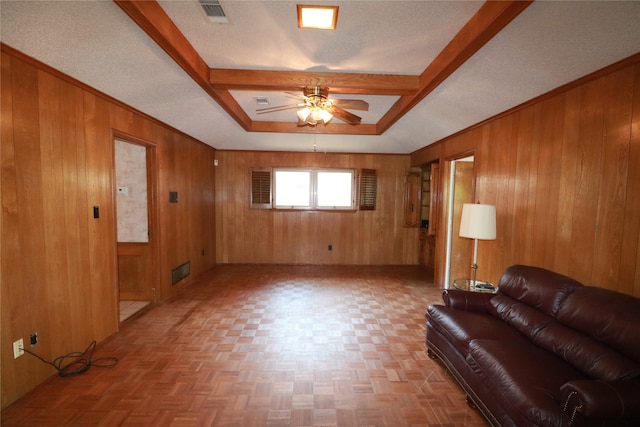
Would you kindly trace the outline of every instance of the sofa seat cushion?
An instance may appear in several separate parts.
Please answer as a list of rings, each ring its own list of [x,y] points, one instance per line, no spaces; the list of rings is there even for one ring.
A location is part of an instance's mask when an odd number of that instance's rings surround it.
[[[467,360],[474,371],[491,391],[492,397],[499,400],[502,407],[508,410],[518,425],[560,426],[569,425],[569,418],[563,413],[560,392],[560,387],[568,381],[585,378],[584,374],[560,358],[538,347],[532,343],[522,340],[517,341],[477,339],[470,342]]]
[[[514,341],[526,341],[525,337],[514,329],[502,321],[490,315],[454,309],[439,305],[432,305],[428,307],[427,315],[427,319],[433,328],[447,338],[454,346],[459,353],[465,358],[467,357],[469,344],[472,339],[490,339]]]

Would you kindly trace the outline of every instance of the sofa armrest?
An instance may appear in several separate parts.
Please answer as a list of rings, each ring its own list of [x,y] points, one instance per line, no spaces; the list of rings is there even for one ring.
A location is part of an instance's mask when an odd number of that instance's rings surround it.
[[[478,292],[472,292],[452,289],[448,289],[443,291],[442,297],[444,302],[447,307],[460,310],[482,313],[487,313],[487,302],[494,296],[493,294]]]
[[[565,383],[560,389],[564,404],[564,412],[573,419],[576,413],[591,418],[633,418],[640,417],[640,381],[631,380],[625,381],[576,380]]]

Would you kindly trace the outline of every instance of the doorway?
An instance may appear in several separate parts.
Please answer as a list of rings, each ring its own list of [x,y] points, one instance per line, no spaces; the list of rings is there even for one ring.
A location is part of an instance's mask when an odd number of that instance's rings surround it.
[[[154,264],[154,237],[151,229],[153,224],[154,200],[154,193],[152,160],[155,154],[154,147],[138,142],[133,142],[128,139],[115,137],[115,172],[118,275],[119,299],[119,317],[122,322],[154,303],[156,299]]]
[[[445,275],[444,280],[445,288],[449,288],[453,280],[460,278],[470,278],[472,252],[472,246],[469,239],[459,238],[459,230],[463,203],[473,203],[475,188],[475,171],[474,154],[469,154],[446,162],[445,187],[446,252],[445,263]]]

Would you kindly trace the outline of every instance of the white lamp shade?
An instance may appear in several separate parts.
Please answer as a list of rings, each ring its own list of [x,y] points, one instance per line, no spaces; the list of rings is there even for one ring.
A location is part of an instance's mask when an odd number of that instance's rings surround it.
[[[463,204],[462,215],[459,236],[462,237],[483,240],[492,240],[496,239],[496,210],[494,205],[474,204]]]

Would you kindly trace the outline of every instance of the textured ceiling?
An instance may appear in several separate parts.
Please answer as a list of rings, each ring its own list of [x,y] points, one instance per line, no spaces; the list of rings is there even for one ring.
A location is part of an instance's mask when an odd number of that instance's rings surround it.
[[[0,35],[2,42],[59,70],[214,147],[224,149],[286,150],[354,152],[409,153],[555,88],[640,51],[640,1],[586,1],[535,1],[402,118],[379,136],[247,132],[196,84],[119,6],[110,1],[1,1],[0,6]],[[208,22],[195,0],[158,2],[210,68],[420,75],[481,6],[481,2],[445,1],[360,1],[314,2],[341,6],[336,31],[297,29],[296,1],[220,1],[230,21],[227,25]],[[256,116],[255,97],[266,96],[272,106],[291,103],[280,91],[230,91],[238,103],[252,120],[296,121],[293,110]],[[363,123],[376,123],[396,100],[397,96],[335,95],[335,97],[364,99],[370,103],[370,112],[362,112]]]

